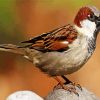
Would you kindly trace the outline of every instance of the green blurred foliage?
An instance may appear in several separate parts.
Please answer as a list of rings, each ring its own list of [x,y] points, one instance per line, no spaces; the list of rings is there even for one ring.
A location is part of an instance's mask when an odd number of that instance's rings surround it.
[[[16,42],[16,39],[19,39],[21,35],[20,32],[21,34],[21,29],[20,31],[19,27],[15,22],[15,15],[14,10],[15,6],[14,8],[15,4],[15,1],[17,0],[0,0],[0,43],[3,43],[9,41],[10,42],[11,41]]]
[[[62,7],[65,8],[72,8],[73,9],[81,6],[88,5],[92,5],[94,2],[91,0],[38,0],[38,4],[39,3],[43,5],[52,9],[57,8],[57,9]],[[33,1],[34,1],[35,0],[33,0]],[[51,8],[51,6],[52,6],[52,7]]]

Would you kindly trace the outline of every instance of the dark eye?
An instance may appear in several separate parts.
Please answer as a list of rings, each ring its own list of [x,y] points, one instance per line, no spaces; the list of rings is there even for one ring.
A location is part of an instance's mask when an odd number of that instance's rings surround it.
[[[95,21],[95,17],[96,18],[94,14],[90,14],[89,16],[88,14],[88,19],[91,21]]]

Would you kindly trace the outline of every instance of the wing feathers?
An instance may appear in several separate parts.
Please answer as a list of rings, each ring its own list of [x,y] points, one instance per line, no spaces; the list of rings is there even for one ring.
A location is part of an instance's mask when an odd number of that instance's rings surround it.
[[[30,48],[45,52],[50,51],[59,51],[66,50],[70,47],[67,46],[74,41],[77,37],[77,33],[78,35],[77,31],[73,28],[74,27],[70,25],[66,25],[59,28],[55,29],[54,30],[47,33],[45,33],[39,36],[35,37],[32,39],[31,40],[22,42],[23,43],[32,43],[31,47]]]

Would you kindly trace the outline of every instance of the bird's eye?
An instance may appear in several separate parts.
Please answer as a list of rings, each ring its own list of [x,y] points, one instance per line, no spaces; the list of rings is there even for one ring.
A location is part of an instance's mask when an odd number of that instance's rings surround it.
[[[91,21],[95,21],[95,15],[94,14],[90,14],[89,16],[88,14],[88,19]]]

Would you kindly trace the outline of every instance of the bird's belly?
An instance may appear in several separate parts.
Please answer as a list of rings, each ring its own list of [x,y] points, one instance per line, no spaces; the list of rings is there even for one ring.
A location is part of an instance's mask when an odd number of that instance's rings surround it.
[[[82,49],[75,48],[72,50],[70,50],[66,52],[61,53],[59,52],[49,52],[44,54],[40,57],[34,60],[36,61],[35,65],[38,67],[44,72],[50,75],[50,76],[61,75],[70,74],[76,71],[81,68],[84,63],[86,62],[89,57],[87,49],[82,50]]]

